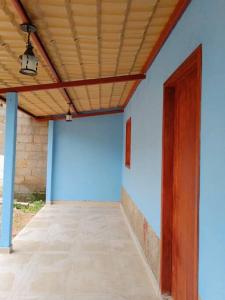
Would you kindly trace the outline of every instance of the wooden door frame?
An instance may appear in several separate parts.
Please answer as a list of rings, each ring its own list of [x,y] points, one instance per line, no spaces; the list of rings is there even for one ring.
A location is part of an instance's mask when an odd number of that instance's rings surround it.
[[[197,184],[196,199],[196,206],[194,211],[195,225],[195,229],[197,241],[195,252],[196,253],[195,262],[198,270],[199,234],[199,202],[200,180],[200,112],[201,94],[202,60],[202,46],[200,45],[169,78],[164,84],[163,122],[162,166],[162,173],[161,208],[161,243],[160,266],[160,286],[162,294],[171,295],[172,291],[172,235],[173,231],[172,227],[173,221],[173,160],[174,132],[176,129],[173,122],[171,122],[174,118],[175,102],[174,98],[175,90],[175,85],[178,80],[195,69],[197,73],[197,83],[196,81],[197,90],[198,112],[199,118],[197,127],[198,132],[196,132],[198,139],[196,153],[194,153],[198,158],[196,165],[197,175],[195,180]],[[197,287],[198,289],[198,278],[195,278]]]

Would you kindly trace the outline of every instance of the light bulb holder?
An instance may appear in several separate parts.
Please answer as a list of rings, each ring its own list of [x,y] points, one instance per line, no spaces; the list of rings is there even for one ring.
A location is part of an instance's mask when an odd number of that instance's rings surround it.
[[[71,113],[70,110],[70,108],[68,112],[69,113],[67,113],[65,118],[66,122],[71,122],[73,118]]]
[[[37,30],[35,25],[27,23],[24,23],[20,25],[20,29],[24,32],[29,33],[33,33],[37,31],[35,30]]]
[[[24,75],[32,76],[36,76],[37,74],[38,60],[35,55],[33,51],[33,47],[30,40],[30,34],[36,31],[36,27],[34,25],[25,23],[20,25],[21,30],[28,33],[27,44],[26,49],[23,55],[20,56],[21,66],[20,73]]]

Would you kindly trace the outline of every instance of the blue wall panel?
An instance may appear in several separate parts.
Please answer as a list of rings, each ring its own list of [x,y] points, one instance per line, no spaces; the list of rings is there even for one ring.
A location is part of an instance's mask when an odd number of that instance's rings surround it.
[[[54,152],[53,154],[54,148],[54,128],[55,122],[51,120],[48,124],[48,138],[47,163],[47,167],[46,186],[46,203],[51,203],[52,199],[52,188],[53,170],[53,158]]]
[[[123,124],[123,120],[122,113],[118,115],[105,116],[77,119],[75,119],[71,122],[59,121],[55,121],[54,134],[53,175],[52,186],[52,195],[53,200],[77,200],[116,201],[120,200],[122,162]]]
[[[4,166],[3,189],[3,195],[2,216],[1,233],[0,248],[7,248],[7,251],[11,252],[12,242],[12,237],[13,215],[14,191],[15,168],[16,152],[16,146],[17,124],[17,117],[18,97],[17,93],[7,93],[6,110],[6,115],[5,138],[5,147],[4,151],[5,155],[4,160]]]
[[[199,275],[200,293],[203,300],[225,300],[225,294],[225,158],[225,36],[224,32],[225,24],[225,0],[192,0],[191,4],[163,47],[149,71],[146,80],[141,83],[126,110],[124,118],[124,123],[131,115],[132,119],[132,164],[131,169],[123,168],[123,185],[160,237],[161,183],[162,130],[162,115],[163,83],[201,42],[203,46],[203,63],[201,141],[200,231],[200,271]]]

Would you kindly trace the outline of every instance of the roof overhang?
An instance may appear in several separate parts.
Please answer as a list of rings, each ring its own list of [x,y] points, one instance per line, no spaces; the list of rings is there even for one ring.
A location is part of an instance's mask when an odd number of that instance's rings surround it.
[[[15,91],[20,93],[19,102],[19,109],[39,120],[60,119],[65,115],[69,104],[72,109],[73,117],[81,117],[99,114],[122,112],[128,103],[136,89],[148,70],[173,29],[187,7],[191,0],[175,0],[167,1],[157,0],[149,1],[143,0],[99,1],[86,0],[84,3],[78,0],[72,2],[68,0],[63,1],[40,0],[34,6],[30,0],[3,0],[0,9],[0,58],[0,79],[0,92],[2,98],[6,92]],[[32,42],[40,62],[39,65],[38,76],[34,78],[28,78],[18,73],[19,67],[18,57],[23,52],[25,45],[25,35],[19,30],[19,25],[24,22],[33,23],[37,28],[37,32],[32,34]]]

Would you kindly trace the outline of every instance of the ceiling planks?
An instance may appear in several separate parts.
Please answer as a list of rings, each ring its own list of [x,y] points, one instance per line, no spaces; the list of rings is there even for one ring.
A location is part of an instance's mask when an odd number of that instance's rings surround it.
[[[148,58],[175,9],[180,0],[40,0],[20,0],[33,24],[38,28],[37,33],[59,77],[62,82],[78,80],[136,74],[141,73]],[[18,57],[24,52],[26,36],[19,30],[21,18],[12,3],[16,0],[0,0],[0,88],[22,85],[32,85],[50,83],[57,80],[39,48],[34,49],[40,61],[37,78],[24,77],[18,71],[20,67]],[[75,105],[79,114],[91,111],[120,109],[124,107],[134,88],[134,84],[130,82],[100,84],[93,86],[86,85],[67,89],[67,95]],[[35,92],[35,91],[20,95],[19,100],[20,106],[37,116],[63,114],[69,109],[60,90]]]

